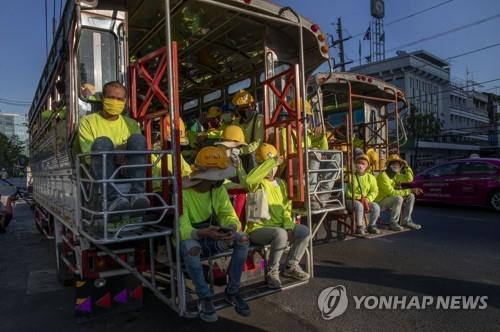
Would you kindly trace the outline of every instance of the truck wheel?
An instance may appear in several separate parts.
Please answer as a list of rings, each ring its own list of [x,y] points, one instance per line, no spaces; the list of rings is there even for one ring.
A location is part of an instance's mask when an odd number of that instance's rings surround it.
[[[500,190],[495,190],[490,196],[489,200],[489,204],[492,208],[498,212],[500,212]]]

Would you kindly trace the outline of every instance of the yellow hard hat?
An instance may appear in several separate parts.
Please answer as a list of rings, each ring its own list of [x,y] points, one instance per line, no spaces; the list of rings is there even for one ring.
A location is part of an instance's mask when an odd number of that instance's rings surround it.
[[[222,112],[220,108],[217,106],[213,106],[208,109],[208,110],[206,118],[209,119],[215,118],[219,116],[221,116]]]
[[[228,142],[218,142],[219,144],[224,145],[230,147],[237,147],[243,145],[247,145],[246,141],[245,143],[245,138],[243,130],[239,126],[235,125],[228,125],[223,131],[221,136],[221,140],[224,141],[229,141],[229,145],[225,144]]]
[[[229,161],[227,155],[224,149],[216,146],[206,146],[199,151],[195,159],[194,166],[195,170],[201,170],[206,169],[215,168],[224,169],[229,167]]]
[[[379,156],[377,152],[373,148],[369,148],[366,152],[366,154],[370,160],[370,164],[376,167],[378,167],[379,163]]]
[[[180,144],[183,145],[187,145],[189,144],[189,140],[188,140],[186,135],[185,124],[181,117],[180,119],[179,117],[179,122],[180,140]],[[165,131],[166,129],[166,134],[169,140],[170,136],[170,121],[169,117],[166,117],[166,121],[165,126],[166,126]]]
[[[254,98],[248,91],[244,90],[241,90],[235,94],[232,99],[232,104],[236,107],[240,107],[247,106],[254,103]]]
[[[386,162],[386,167],[387,167],[393,162],[399,162],[402,166],[403,167],[408,165],[407,162],[403,159],[397,154],[390,154]]]
[[[313,114],[312,110],[312,106],[309,101],[305,100],[305,105],[306,113],[307,115],[311,115]],[[295,100],[292,100],[289,104],[292,109],[295,109]]]
[[[275,158],[278,154],[278,152],[276,148],[272,145],[267,143],[263,143],[257,148],[255,152],[256,160],[259,164],[270,158]]]
[[[365,154],[359,154],[355,159],[356,163],[359,160],[365,160],[368,164],[369,166],[370,164],[370,158]]]

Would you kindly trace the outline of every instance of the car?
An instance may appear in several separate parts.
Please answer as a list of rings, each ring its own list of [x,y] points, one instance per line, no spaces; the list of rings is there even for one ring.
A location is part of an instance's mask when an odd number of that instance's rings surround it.
[[[416,175],[411,187],[423,188],[423,194],[417,196],[417,201],[477,206],[489,206],[500,213],[500,159],[488,158],[469,158],[449,161],[444,163],[427,169],[421,172]]]

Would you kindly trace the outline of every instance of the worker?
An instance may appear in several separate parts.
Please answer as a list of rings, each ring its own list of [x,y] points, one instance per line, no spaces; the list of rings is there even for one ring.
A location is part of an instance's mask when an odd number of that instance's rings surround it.
[[[353,179],[350,180],[347,186],[346,195],[346,207],[349,212],[355,211],[356,231],[355,233],[361,236],[366,235],[364,222],[363,221],[366,213],[368,216],[368,233],[373,234],[379,234],[376,223],[380,215],[380,207],[375,201],[378,194],[378,187],[376,179],[368,170],[370,166],[370,159],[365,153],[357,156],[355,161],[356,169],[354,170]]]
[[[248,235],[240,231],[242,225],[235,212],[226,189],[222,184],[225,179],[234,176],[235,170],[230,163],[225,151],[219,147],[209,146],[203,148],[198,152],[194,165],[194,171],[191,175],[190,180],[184,182],[182,194],[183,206],[183,213],[180,217],[180,250],[189,276],[194,283],[198,299],[199,314],[201,319],[208,322],[215,322],[217,318],[212,299],[213,295],[205,279],[201,258],[232,249],[231,262],[229,270],[229,281],[225,291],[225,299],[234,306],[237,313],[243,316],[251,315],[250,307],[240,295],[240,280],[247,256],[249,243]]]
[[[295,224],[292,215],[292,203],[288,196],[287,185],[284,181],[276,177],[277,169],[284,160],[278,153],[277,149],[272,144],[262,143],[256,151],[256,160],[259,165],[248,174],[245,182],[249,192],[253,193],[262,190],[266,195],[257,195],[252,199],[256,200],[261,197],[260,202],[254,202],[256,209],[248,208],[247,220],[246,231],[249,235],[251,242],[260,245],[271,245],[268,269],[266,275],[266,281],[269,288],[281,288],[282,284],[279,275],[280,260],[289,240],[292,244],[287,259],[283,276],[305,281],[311,276],[303,270],[299,264],[305,252],[309,240],[310,232],[308,228],[301,224]],[[253,212],[261,210],[258,214]]]
[[[235,109],[235,119],[232,124],[240,126],[244,133],[247,146],[241,148],[241,157],[244,169],[248,172],[256,166],[255,155],[255,151],[259,145],[263,142],[264,134],[264,126],[263,115],[258,113],[254,97],[247,90],[241,90],[235,94],[232,99],[232,103]]]
[[[377,176],[377,181],[379,193],[375,201],[380,205],[381,210],[390,209],[390,222],[389,229],[396,231],[401,231],[403,226],[410,229],[420,229],[421,225],[417,224],[412,221],[412,214],[415,201],[415,195],[422,194],[422,189],[418,188],[404,189],[400,188],[402,183],[409,183],[413,181],[413,172],[408,163],[397,154],[391,154],[387,160],[386,165],[386,169]]]
[[[146,139],[142,134],[138,123],[132,119],[122,114],[124,112],[127,95],[125,87],[119,81],[112,81],[105,84],[103,88],[103,109],[99,112],[92,113],[81,118],[78,133],[80,149],[82,153],[99,152],[105,153],[115,151],[141,151],[146,150]],[[90,157],[90,167],[92,176],[97,180],[108,179],[120,165],[145,165],[148,157],[144,154],[108,154],[105,158],[101,155],[94,155]],[[108,211],[116,211],[134,209],[147,209],[150,205],[149,200],[145,195],[145,181],[131,181],[130,199],[117,191],[114,186],[108,185],[107,189]],[[143,167],[128,167],[127,172],[129,178],[145,178],[147,170]],[[103,164],[105,159],[105,173],[103,175]],[[101,188],[101,196],[103,193],[103,188]]]

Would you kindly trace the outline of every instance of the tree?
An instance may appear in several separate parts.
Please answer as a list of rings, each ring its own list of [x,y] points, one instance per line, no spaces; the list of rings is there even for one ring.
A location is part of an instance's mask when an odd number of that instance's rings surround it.
[[[23,153],[24,149],[23,143],[18,140],[17,136],[10,138],[0,132],[0,168],[5,168],[11,175],[14,169],[18,167],[20,158],[24,156],[25,157]]]
[[[440,120],[435,113],[423,113],[419,112],[415,105],[410,104],[410,108],[409,113],[404,119],[405,127],[407,133],[409,137],[414,139],[415,145],[415,157],[413,158],[412,167],[416,168],[417,164],[419,145],[420,140],[424,138],[431,137],[438,135],[441,131],[444,122]]]

